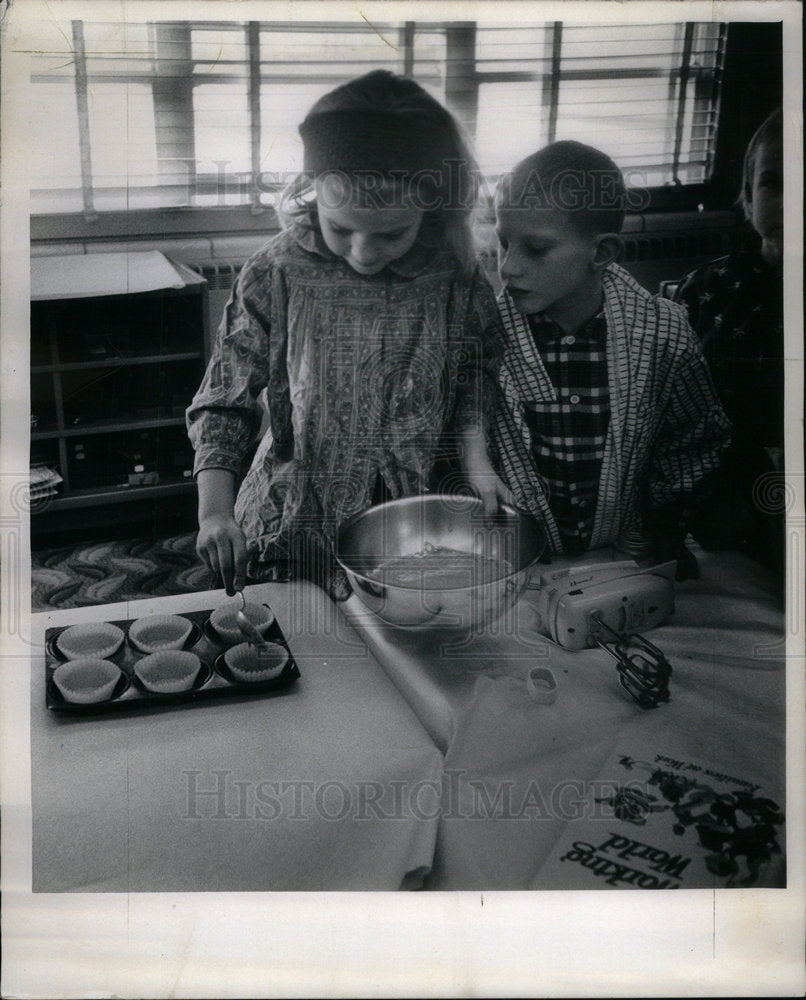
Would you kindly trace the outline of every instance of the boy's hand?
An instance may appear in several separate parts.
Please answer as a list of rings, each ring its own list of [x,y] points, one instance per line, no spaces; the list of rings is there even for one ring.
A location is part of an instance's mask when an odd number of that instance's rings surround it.
[[[679,582],[699,578],[699,570],[696,558],[684,544],[687,533],[687,515],[677,503],[671,503],[649,512],[646,525],[654,550],[654,555],[658,562],[667,562],[673,560],[677,562],[675,580]]]
[[[232,596],[245,586],[247,554],[245,538],[233,517],[223,514],[214,514],[200,520],[200,527],[196,544],[197,554],[213,573],[221,578],[227,595]]]
[[[672,529],[656,528],[651,533],[654,546],[656,560],[660,563],[676,560],[677,565],[675,575],[676,582],[683,582],[690,579],[699,579],[699,570],[696,558],[688,548],[678,532]]]

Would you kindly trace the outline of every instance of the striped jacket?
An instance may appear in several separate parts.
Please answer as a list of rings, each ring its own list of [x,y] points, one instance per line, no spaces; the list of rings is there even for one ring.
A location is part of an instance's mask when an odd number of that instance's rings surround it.
[[[730,439],[730,424],[717,399],[705,361],[689,325],[684,308],[646,291],[621,267],[611,264],[603,274],[604,308],[607,330],[608,381],[611,415],[599,484],[597,509],[589,548],[593,549],[613,543],[623,529],[641,522],[643,510],[684,502],[704,476],[715,469]],[[518,505],[531,512],[546,528],[552,553],[562,553],[562,545],[539,468],[535,465],[525,413],[526,404],[554,401],[556,396],[524,316],[518,313],[505,290],[498,299],[505,332],[505,349],[499,377],[499,399],[492,421],[490,447],[492,461],[514,494]]]

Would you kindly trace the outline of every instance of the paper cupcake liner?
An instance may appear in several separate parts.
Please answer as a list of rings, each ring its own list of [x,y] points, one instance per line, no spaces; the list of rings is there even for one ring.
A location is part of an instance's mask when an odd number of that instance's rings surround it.
[[[52,678],[54,684],[66,701],[77,704],[88,704],[104,702],[110,699],[121,676],[121,671],[117,665],[103,658],[85,657],[69,660],[57,667]]]
[[[190,651],[178,650],[163,650],[148,655],[134,665],[135,675],[144,687],[153,693],[168,694],[184,692],[193,688],[202,665],[198,656]]]
[[[55,645],[60,653],[68,659],[77,659],[91,657],[95,659],[104,660],[116,653],[124,641],[124,632],[112,623],[87,623],[74,625],[67,628],[56,637]]]
[[[248,643],[242,643],[226,651],[224,655],[225,662],[234,679],[246,683],[255,683],[273,679],[280,675],[288,661],[289,655],[284,647],[274,643],[268,643],[271,653],[271,658],[258,658],[257,651],[254,646]]]
[[[128,634],[131,642],[139,651],[149,654],[165,650],[180,650],[189,637],[193,627],[192,623],[186,618],[173,615],[156,615],[136,620],[130,625]]]
[[[210,617],[210,623],[213,629],[221,639],[228,643],[241,643],[245,639],[237,623],[237,613],[240,608],[240,602],[220,606],[213,611]],[[263,636],[274,621],[274,616],[270,609],[264,605],[252,603],[246,603],[243,608],[244,614]]]

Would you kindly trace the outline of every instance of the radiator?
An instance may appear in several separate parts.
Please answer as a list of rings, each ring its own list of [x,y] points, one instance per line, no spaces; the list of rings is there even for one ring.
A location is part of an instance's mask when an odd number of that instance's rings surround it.
[[[653,234],[646,233],[628,234],[622,237],[623,249],[621,260],[622,266],[645,261],[682,260],[696,262],[695,260],[704,258],[709,260],[726,254],[730,247],[731,231],[702,229],[681,233]]]
[[[242,267],[244,262],[225,262],[214,260],[199,262],[189,266],[207,280],[207,291],[206,306],[207,310],[206,323],[207,336],[206,353],[209,359],[212,347],[212,341],[220,324],[234,281]]]

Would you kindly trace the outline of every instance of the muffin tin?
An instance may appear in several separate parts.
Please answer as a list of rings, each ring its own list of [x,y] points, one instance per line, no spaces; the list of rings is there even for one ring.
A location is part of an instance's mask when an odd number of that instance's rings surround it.
[[[68,658],[60,651],[57,640],[65,628],[49,628],[46,633],[46,705],[51,711],[92,716],[124,709],[148,709],[168,705],[181,706],[202,700],[249,696],[270,696],[283,693],[299,679],[300,673],[284,635],[275,618],[265,633],[266,640],[284,646],[290,656],[279,676],[256,682],[240,682],[231,674],[223,655],[231,645],[220,638],[210,623],[211,610],[205,610],[177,615],[191,622],[192,628],[182,648],[193,652],[200,658],[201,667],[191,690],[168,694],[159,694],[146,690],[135,675],[134,665],[147,655],[136,648],[129,639],[129,628],[135,619],[110,622],[124,632],[126,639],[116,653],[106,658],[121,669],[121,677],[108,699],[100,702],[82,703],[67,701],[53,682],[53,672]]]

